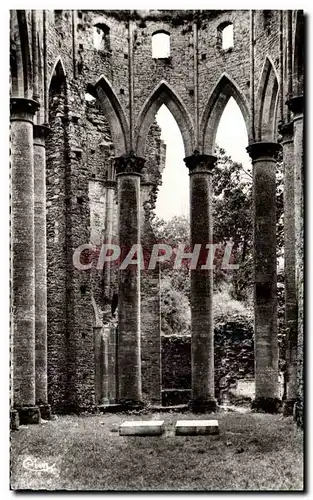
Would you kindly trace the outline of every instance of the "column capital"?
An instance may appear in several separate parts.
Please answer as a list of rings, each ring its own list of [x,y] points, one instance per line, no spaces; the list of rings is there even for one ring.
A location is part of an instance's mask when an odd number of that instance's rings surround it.
[[[280,143],[285,144],[291,142],[293,142],[293,121],[289,121],[291,122],[280,122],[278,126],[278,132],[281,136],[278,140]]]
[[[304,97],[303,95],[299,95],[299,96],[290,97],[286,102],[286,104],[291,112],[295,115],[300,115],[303,113],[304,107]]]
[[[195,173],[211,173],[214,167],[217,160],[217,157],[213,155],[195,153],[184,158],[184,162],[189,170],[190,174]]]
[[[118,157],[114,158],[114,164],[116,171],[116,175],[140,175],[145,163],[145,159],[137,156],[131,153],[131,154]]]
[[[253,161],[265,158],[273,159],[277,159],[278,153],[282,151],[282,145],[274,142],[257,142],[249,145],[246,149],[252,160]]]
[[[34,100],[25,98],[11,97],[10,100],[10,117],[11,121],[17,120],[24,121],[29,121],[33,123],[33,119],[35,114],[40,106],[38,102]]]
[[[45,146],[45,140],[49,133],[50,133],[50,129],[48,126],[44,125],[40,125],[34,124],[33,130],[33,134],[34,144],[41,146]]]

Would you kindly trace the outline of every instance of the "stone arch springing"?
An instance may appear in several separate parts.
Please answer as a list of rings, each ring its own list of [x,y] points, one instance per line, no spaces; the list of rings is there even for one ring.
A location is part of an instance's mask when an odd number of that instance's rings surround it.
[[[16,11],[12,10],[10,14],[10,73],[11,95],[15,97],[24,97],[24,81],[23,70],[22,53],[21,44]]]
[[[277,112],[279,93],[279,88],[278,77],[274,66],[269,57],[266,57],[263,67],[257,95],[258,97],[257,101],[259,105],[257,116],[256,129],[256,136],[258,141],[268,141],[270,142],[275,141],[277,126]]]
[[[294,94],[295,96],[302,95],[304,91],[304,57],[305,29],[304,16],[302,11],[297,11],[296,16],[296,25],[294,40],[293,70]]]
[[[139,115],[136,130],[136,154],[144,157],[145,153],[146,141],[149,130],[154,121],[156,113],[163,104],[170,110],[176,121],[182,135],[185,151],[185,156],[191,155],[194,147],[194,133],[191,119],[181,99],[163,79],[146,100]]]
[[[39,33],[37,33],[37,40],[38,62],[38,85],[39,91],[40,107],[38,112],[39,116],[39,122],[40,124],[44,123],[45,119],[45,105],[44,78],[43,55],[42,47],[40,41]]]
[[[221,117],[230,98],[233,97],[241,111],[246,125],[248,137],[249,137],[249,124],[250,118],[248,105],[243,95],[238,86],[225,72],[220,78],[217,83],[209,98],[200,122],[200,146],[204,154],[214,154],[215,141],[218,127]]]
[[[129,139],[129,125],[123,109],[117,96],[108,80],[102,75],[95,85],[88,85],[88,86],[86,91],[98,99],[105,116],[108,121],[115,149],[116,156],[120,156],[130,152]]]
[[[27,22],[26,14],[25,10],[16,10],[19,30],[20,43],[21,47],[22,60],[23,72],[24,94],[24,98],[32,98],[32,68],[30,52],[29,40]]]

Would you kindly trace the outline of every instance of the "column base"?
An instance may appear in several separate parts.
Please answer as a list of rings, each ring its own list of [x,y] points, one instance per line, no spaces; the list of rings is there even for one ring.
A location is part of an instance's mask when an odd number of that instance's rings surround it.
[[[11,409],[10,412],[10,428],[12,431],[17,430],[18,430],[19,426],[19,415],[17,410],[13,409]]]
[[[39,424],[41,419],[39,407],[37,406],[27,406],[18,408],[19,417],[20,425],[37,424]]]
[[[142,410],[145,406],[144,402],[140,401],[124,399],[119,399],[121,400],[117,400],[117,404],[119,405],[121,409],[120,411],[125,412],[134,411],[138,411]]]
[[[297,401],[295,406],[294,413],[294,419],[298,426],[302,428],[304,428],[304,416],[303,407],[301,403],[300,405],[298,401]]]
[[[251,409],[262,412],[274,414],[274,413],[278,413],[281,407],[281,400],[277,398],[264,397],[260,397],[252,401]]]
[[[38,407],[40,411],[41,418],[45,420],[51,420],[52,416],[51,410],[51,406],[48,404],[39,404],[38,402]]]
[[[194,413],[214,413],[216,412],[218,407],[217,402],[215,398],[209,400],[205,400],[198,398],[190,401],[188,404],[189,409]]]
[[[283,402],[283,415],[286,416],[292,416],[294,412],[294,408],[296,401],[296,399],[291,399]]]

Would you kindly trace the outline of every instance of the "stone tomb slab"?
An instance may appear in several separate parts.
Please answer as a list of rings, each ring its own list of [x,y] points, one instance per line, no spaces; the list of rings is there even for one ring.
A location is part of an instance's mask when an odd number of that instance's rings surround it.
[[[219,434],[219,425],[217,420],[178,420],[175,427],[175,435],[215,435]]]
[[[164,431],[164,420],[148,420],[144,421],[126,421],[121,424],[119,428],[119,436],[151,436],[162,435]]]

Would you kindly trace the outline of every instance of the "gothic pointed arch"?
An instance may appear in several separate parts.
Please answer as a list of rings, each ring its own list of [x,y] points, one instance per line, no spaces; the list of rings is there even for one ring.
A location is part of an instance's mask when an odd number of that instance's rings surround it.
[[[214,152],[215,140],[219,123],[224,110],[230,98],[233,97],[240,109],[246,125],[248,137],[249,137],[249,125],[250,117],[248,105],[245,98],[235,81],[230,76],[223,72],[212,92],[204,109],[200,123],[200,147],[205,154],[211,154]]]
[[[265,58],[257,94],[257,101],[259,104],[257,115],[256,130],[256,137],[258,141],[275,141],[275,139],[277,128],[277,112],[279,92],[279,88],[278,77],[274,65],[268,56]]]
[[[156,113],[163,104],[166,105],[174,117],[182,135],[185,151],[185,156],[188,156],[192,154],[194,146],[194,133],[191,119],[181,99],[169,85],[166,81],[162,80],[146,100],[139,115],[136,130],[136,153],[140,156],[144,156],[145,152],[146,140],[149,130],[155,119]]]
[[[293,69],[294,93],[295,96],[302,95],[304,90],[304,59],[305,33],[305,29],[304,16],[302,11],[296,11],[296,17],[294,41]]]
[[[105,116],[108,121],[115,149],[115,155],[120,156],[130,152],[129,139],[129,128],[128,121],[122,106],[112,86],[106,77],[103,74],[96,83],[95,85],[88,85],[87,91],[98,99]]]
[[[50,75],[49,86],[48,84],[48,89],[51,89],[51,87],[56,87],[64,84],[65,86],[66,78],[66,74],[63,62],[61,56],[57,57]]]

